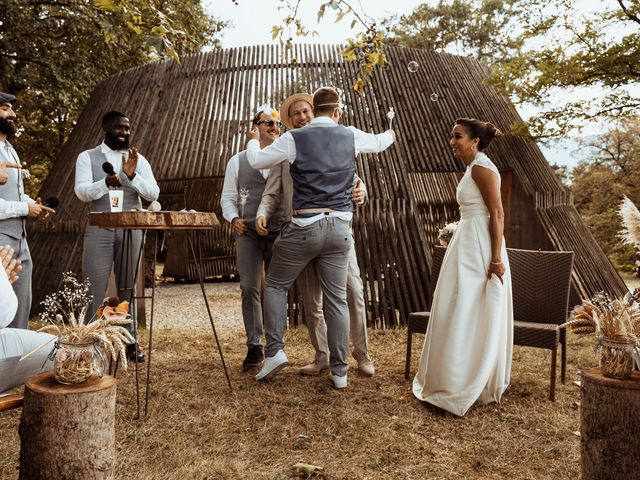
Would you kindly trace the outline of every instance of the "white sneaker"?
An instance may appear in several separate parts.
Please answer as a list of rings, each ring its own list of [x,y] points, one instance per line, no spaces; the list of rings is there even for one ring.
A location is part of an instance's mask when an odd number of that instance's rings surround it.
[[[298,371],[301,375],[318,376],[321,372],[329,369],[329,364],[327,363],[321,364],[314,362],[304,366]]]
[[[347,387],[348,383],[347,378],[347,374],[343,375],[345,376],[340,376],[329,373],[329,377],[335,389],[344,389]]]
[[[262,368],[259,372],[255,377],[257,381],[265,380],[270,378],[278,372],[279,370],[288,365],[288,358],[283,350],[279,350],[274,356],[268,357],[265,358]]]

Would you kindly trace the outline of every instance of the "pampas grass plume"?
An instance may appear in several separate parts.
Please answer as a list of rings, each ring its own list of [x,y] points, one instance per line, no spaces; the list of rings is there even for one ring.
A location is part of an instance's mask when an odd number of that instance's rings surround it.
[[[633,244],[640,248],[640,211],[628,197],[624,196],[619,212],[623,220],[624,228],[620,233],[625,242]]]

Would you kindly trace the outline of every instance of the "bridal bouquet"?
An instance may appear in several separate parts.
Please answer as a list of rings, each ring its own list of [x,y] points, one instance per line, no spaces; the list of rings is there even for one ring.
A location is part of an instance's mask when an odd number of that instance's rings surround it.
[[[39,318],[45,325],[38,331],[50,333],[58,337],[50,356],[54,362],[54,372],[57,380],[63,383],[79,383],[90,378],[94,371],[101,375],[102,369],[97,367],[93,360],[96,355],[104,362],[103,354],[114,360],[119,354],[125,368],[127,368],[125,345],[133,343],[134,339],[123,326],[131,322],[128,313],[128,302],[119,303],[115,298],[109,299],[105,305],[99,309],[95,321],[91,321],[93,316],[87,318],[89,302],[89,281],[80,282],[72,272],[65,272],[63,276],[62,287],[59,291],[47,296],[42,303],[44,309]]]
[[[438,234],[438,240],[441,245],[446,247],[451,240],[457,228],[459,223],[458,221],[454,221],[446,224],[443,227],[439,229]]]

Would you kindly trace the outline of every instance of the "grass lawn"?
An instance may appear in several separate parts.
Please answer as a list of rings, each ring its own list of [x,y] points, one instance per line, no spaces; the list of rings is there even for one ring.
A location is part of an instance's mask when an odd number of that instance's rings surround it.
[[[291,466],[299,461],[323,467],[326,479],[558,479],[579,477],[579,408],[580,390],[572,382],[577,379],[577,369],[598,365],[592,339],[569,336],[567,384],[558,384],[555,403],[548,400],[550,354],[538,349],[515,347],[511,385],[501,404],[473,408],[465,418],[458,418],[422,404],[411,394],[411,380],[403,379],[406,330],[370,331],[370,345],[377,372],[374,378],[362,378],[351,368],[347,391],[334,391],[326,375],[314,378],[298,376],[297,369],[311,359],[311,348],[304,327],[288,331],[286,350],[292,365],[266,384],[257,384],[251,374],[244,373],[240,367],[245,351],[242,332],[222,333],[221,340],[234,391],[230,394],[210,331],[159,330],[154,335],[154,363],[149,418],[135,421],[135,385],[133,371],[118,375],[117,421],[117,479],[287,479],[293,475]],[[3,443],[0,458],[0,479],[16,479],[19,459],[19,409],[0,414],[0,437]],[[421,335],[414,340],[413,373],[421,351]]]

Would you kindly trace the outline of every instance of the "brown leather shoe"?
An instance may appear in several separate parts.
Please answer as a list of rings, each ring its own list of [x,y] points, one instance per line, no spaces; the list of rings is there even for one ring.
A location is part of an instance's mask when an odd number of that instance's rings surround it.
[[[353,357],[357,360],[358,366],[358,371],[362,376],[369,377],[373,377],[375,373],[375,369],[372,360],[367,355],[359,359],[354,353]]]
[[[322,372],[329,369],[329,364],[327,363],[323,364],[319,364],[314,361],[314,362],[304,366],[304,367],[300,368],[299,372],[301,375],[316,376]]]

